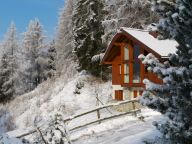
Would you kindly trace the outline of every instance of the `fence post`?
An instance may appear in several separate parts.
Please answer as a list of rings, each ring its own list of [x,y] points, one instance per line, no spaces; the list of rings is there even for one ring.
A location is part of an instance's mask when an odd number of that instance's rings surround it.
[[[100,118],[100,113],[99,108],[97,111],[97,116],[99,120]],[[96,106],[99,106],[99,103],[98,96],[96,96],[97,102],[96,101]],[[100,121],[99,124],[101,123]]]
[[[134,111],[136,107],[135,105],[135,102],[133,100],[132,105]],[[134,114],[135,118],[137,115],[137,113],[135,111]]]

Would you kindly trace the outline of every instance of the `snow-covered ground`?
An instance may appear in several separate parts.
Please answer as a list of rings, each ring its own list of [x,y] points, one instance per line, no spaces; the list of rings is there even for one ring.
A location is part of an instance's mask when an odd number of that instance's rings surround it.
[[[141,114],[145,117],[144,121],[138,120],[138,118],[132,116],[128,116],[120,117],[119,118],[104,122],[100,124],[94,125],[82,130],[80,130],[71,134],[71,140],[72,138],[74,144],[142,144],[143,139],[148,138],[153,138],[156,136],[160,135],[160,134],[155,128],[152,124],[153,121],[157,121],[162,119],[162,116],[157,112],[145,108],[144,110],[143,108]]]
[[[0,135],[0,143],[3,144],[23,144],[22,140],[20,140],[15,138],[11,138],[6,134],[2,134],[4,135]]]
[[[54,81],[48,81],[40,85],[33,91],[24,95],[20,96],[16,98],[7,105],[0,105],[0,133],[1,133],[15,129],[30,127],[37,123],[44,123],[50,115],[55,111],[59,111],[63,113],[65,117],[71,116],[71,115],[96,107],[96,94],[101,99],[103,103],[107,103],[111,98],[111,82],[103,82],[96,78],[82,73],[77,75],[76,75],[71,79],[67,82],[65,82],[60,78]],[[79,94],[75,94],[76,86],[79,83],[83,84],[82,88],[77,90],[81,93]]]
[[[54,113],[55,111],[59,111],[63,113],[65,117],[80,113],[96,107],[96,96],[98,96],[101,100],[105,104],[111,101],[111,82],[104,82],[97,78],[82,73],[77,75],[69,81],[67,83],[63,83],[62,79],[57,80],[54,82],[48,81],[40,85],[38,88],[31,92],[22,96],[18,97],[7,105],[0,107],[4,109],[3,115],[0,118],[0,131],[5,132],[10,126],[8,125],[13,125],[12,129],[17,129],[15,132],[9,133],[11,137],[16,133],[23,132],[22,127],[25,131],[32,128],[34,124],[41,124],[46,122],[50,114]],[[160,114],[149,109],[144,108],[141,113],[145,118],[144,122],[135,117],[130,115],[117,118],[103,122],[99,124],[96,124],[71,132],[71,139],[74,144],[127,144],[138,144],[142,143],[143,138],[151,138],[159,134],[152,125],[152,121],[162,119]],[[83,124],[91,121],[97,119],[96,113],[93,113],[86,116],[76,119],[72,121],[67,125],[69,129],[81,124]],[[105,109],[100,111],[101,117],[105,117],[108,115],[112,115]],[[83,87],[78,89],[76,88],[79,84]],[[75,90],[81,93],[79,94],[74,94]],[[113,114],[116,112],[112,110]]]

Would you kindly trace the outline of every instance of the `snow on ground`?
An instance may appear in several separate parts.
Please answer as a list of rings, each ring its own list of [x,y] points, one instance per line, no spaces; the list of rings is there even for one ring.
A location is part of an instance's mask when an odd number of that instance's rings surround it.
[[[22,140],[21,140],[14,138],[10,138],[8,135],[4,134],[2,135],[0,135],[0,143],[3,144],[23,144]]]
[[[71,134],[71,138],[74,144],[125,144],[143,144],[143,139],[148,138],[153,138],[156,136],[160,135],[160,134],[155,128],[152,124],[153,121],[161,120],[162,116],[157,112],[144,108],[146,109],[142,109],[142,113],[141,114],[145,117],[145,121],[144,122],[139,120],[135,117],[131,116],[126,116],[115,119],[101,123],[101,124],[94,125],[82,130],[77,131]]]
[[[40,85],[38,88],[31,92],[22,96],[18,97],[7,105],[1,106],[0,104],[0,109],[3,108],[7,111],[7,113],[3,112],[8,116],[10,115],[10,121],[7,116],[6,121],[12,122],[9,124],[5,123],[6,127],[11,127],[8,125],[13,125],[16,130],[12,133],[7,133],[12,137],[16,134],[32,129],[30,127],[36,124],[41,124],[46,122],[50,114],[58,110],[63,113],[65,117],[66,117],[86,111],[96,107],[96,94],[100,98],[103,103],[108,103],[111,99],[111,82],[103,82],[99,79],[82,73],[77,75],[72,79],[66,83],[63,83],[62,79],[56,80],[56,82],[48,81]],[[140,121],[136,118],[130,115],[129,116],[125,116],[89,126],[85,128],[71,132],[71,138],[74,144],[110,144],[108,143],[117,144],[141,144],[144,137],[151,138],[159,134],[152,125],[152,121],[161,119],[161,115],[158,113],[148,109],[143,109],[142,114],[145,118],[145,122]],[[72,121],[67,125],[69,129],[81,124],[83,124],[91,121],[97,119],[96,113],[93,113],[86,116],[81,117]],[[112,114],[105,110],[100,111],[101,117],[105,117]],[[76,89],[76,85],[80,83],[84,86],[78,90],[81,94],[75,94]],[[0,118],[1,126],[5,120],[1,121],[5,116],[1,115]],[[1,131],[6,132],[2,126]],[[113,115],[117,112],[112,111]]]
[[[33,126],[37,123],[44,123],[51,113],[55,111],[61,111],[65,117],[90,109],[96,106],[96,99],[95,97],[97,93],[99,97],[102,101],[106,104],[111,97],[111,82],[103,82],[99,80],[100,79],[81,73],[74,76],[71,80],[66,83],[64,83],[62,79],[58,79],[54,82],[50,80],[40,85],[33,91],[24,95],[20,96],[16,98],[7,105],[0,105],[0,109],[4,109],[7,110],[0,115],[0,126],[10,125],[8,124],[4,122],[9,121],[6,117],[6,121],[1,119],[5,119],[5,115],[10,115],[9,116],[11,122],[13,122],[9,124],[15,126],[6,130],[8,130],[24,128]],[[75,94],[76,85],[80,82],[85,85],[79,90],[80,94]],[[0,127],[0,132],[6,132],[5,127]]]

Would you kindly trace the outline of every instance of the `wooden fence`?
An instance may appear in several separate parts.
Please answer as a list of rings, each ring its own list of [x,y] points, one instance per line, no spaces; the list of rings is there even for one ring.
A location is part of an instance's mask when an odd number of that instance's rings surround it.
[[[136,100],[128,100],[124,101],[108,104],[96,107],[96,108],[83,112],[79,114],[74,115],[64,119],[64,122],[67,123],[75,119],[86,115],[94,112],[97,112],[103,109],[106,109],[112,114],[109,110],[108,108],[116,106],[119,106],[124,104],[128,104],[132,103],[133,108],[134,109],[127,112],[123,112],[116,114],[114,114],[110,116],[102,118],[99,117],[99,118],[95,120],[88,123],[76,126],[68,130],[71,132],[73,131],[87,126],[90,125],[97,123],[98,123],[111,119],[115,118],[129,114],[134,114],[132,115],[137,116],[137,113],[140,112],[140,109],[135,107],[137,106],[134,104],[139,101]],[[28,131],[21,134],[19,134],[16,136],[14,137],[18,138],[21,138],[32,134],[38,132],[38,134],[41,129],[41,125],[40,127],[33,128]]]

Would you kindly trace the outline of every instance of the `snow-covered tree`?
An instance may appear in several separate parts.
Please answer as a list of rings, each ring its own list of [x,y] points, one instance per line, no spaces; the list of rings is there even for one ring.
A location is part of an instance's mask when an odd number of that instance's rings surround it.
[[[72,24],[72,15],[74,7],[74,4],[75,0],[65,0],[65,2],[64,6],[60,12],[59,18],[59,22],[57,28],[57,35],[55,40],[56,46],[57,55],[56,62],[56,67],[57,75],[60,76],[64,76],[66,80],[71,77],[73,77],[76,72],[77,72],[75,68],[76,67],[76,63],[74,61],[74,56],[72,53],[74,45],[74,38],[72,32],[73,31]]]
[[[48,55],[47,53],[48,61],[46,73],[46,76],[50,78],[54,76],[56,72],[56,54],[55,41],[54,40],[50,42],[48,49]]]
[[[28,28],[27,32],[25,32],[23,42],[23,46],[25,50],[25,65],[26,67],[24,73],[26,82],[28,86],[28,90],[33,90],[39,84],[44,80],[42,68],[44,63],[42,62],[44,62],[43,58],[41,54],[42,50],[44,47],[44,43],[43,41],[44,39],[42,26],[37,18],[35,20],[30,22]]]
[[[48,143],[49,144],[62,144],[66,143],[67,144],[71,144],[71,142],[69,138],[69,133],[67,129],[63,120],[63,115],[59,113],[56,113],[49,124],[49,126],[46,132],[46,136],[45,139]]]
[[[1,101],[6,101],[12,98],[16,93],[16,89],[17,87],[16,82],[20,80],[16,76],[18,68],[18,58],[17,56],[19,47],[18,44],[15,24],[13,23],[12,22],[9,28],[5,37],[5,39],[3,42],[2,49],[3,47],[3,55],[1,59],[0,67],[1,67],[0,75],[1,83],[0,81],[1,93]]]
[[[162,136],[153,141],[147,143],[158,144],[158,143],[171,144],[188,144],[192,143],[192,112],[191,114],[192,106],[192,38],[192,19],[192,0],[163,0],[161,1],[157,0],[153,0],[153,8],[162,18],[159,23],[158,27],[160,32],[167,38],[172,38],[176,40],[178,44],[176,54],[170,54],[169,61],[162,63],[156,58],[151,54],[144,56],[140,56],[144,64],[148,66],[148,69],[157,74],[163,81],[163,85],[160,85],[153,83],[148,80],[143,80],[146,85],[146,90],[143,94],[141,99],[141,103],[148,106],[153,109],[157,110],[167,117],[164,122],[154,122],[154,124],[157,128],[162,134]],[[165,50],[167,49],[170,47],[166,47]]]
[[[105,0],[105,5],[104,9],[107,13],[105,14],[105,18],[103,22],[103,25],[105,29],[105,34],[103,37],[103,43],[107,45],[111,40],[114,35],[120,27],[128,27],[144,29],[145,28],[150,24],[156,22],[157,22],[158,18],[157,15],[152,12],[151,9],[149,2],[146,0]]]
[[[102,38],[101,38],[104,33],[104,29],[102,25],[103,17],[104,17],[103,8],[103,1],[101,0],[79,0],[74,10],[73,19],[73,29],[75,40],[75,46],[74,51],[78,59],[79,63],[78,71],[79,70],[86,70],[90,72],[90,73],[99,77],[101,69],[99,65],[99,62],[91,61],[92,57],[95,55],[100,54],[103,49],[102,42]]]
[[[12,77],[12,72],[9,65],[10,64],[10,60],[7,55],[8,54],[4,54],[1,60],[0,70],[1,68],[0,75],[0,102],[3,102],[4,103],[8,101],[13,98],[14,94],[14,90],[13,85],[14,85]]]

